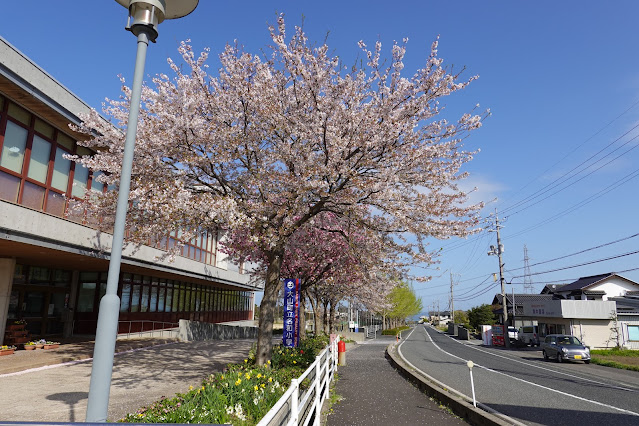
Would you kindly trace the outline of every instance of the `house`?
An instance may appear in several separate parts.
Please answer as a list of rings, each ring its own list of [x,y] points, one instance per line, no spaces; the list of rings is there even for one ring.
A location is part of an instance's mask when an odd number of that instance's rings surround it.
[[[429,318],[431,322],[432,323],[436,325],[447,325],[452,319],[451,312],[449,311],[433,311],[429,312]]]
[[[506,300],[510,323],[517,327],[524,325],[538,325],[540,336],[556,333],[576,335],[592,347],[608,347],[621,346],[639,349],[639,284],[615,273],[608,273],[593,276],[583,277],[571,283],[562,285],[546,285],[539,295],[522,294],[506,295]],[[498,293],[493,300],[493,305],[502,306],[502,296]],[[494,312],[502,317],[504,311],[500,308]]]
[[[620,297],[633,292],[639,292],[639,284],[632,281],[615,273],[608,273],[599,275],[583,277],[569,284],[554,287],[550,293],[559,298],[575,300],[608,300],[609,298]],[[544,290],[549,287],[547,285]]]
[[[65,158],[65,154],[91,154],[75,142],[85,136],[73,132],[68,125],[80,123],[79,114],[90,112],[89,106],[4,39],[0,38],[0,338],[5,335],[5,324],[24,319],[30,336],[45,337],[95,333],[100,298],[105,292],[112,236],[91,226],[98,218],[69,215],[66,208],[69,200],[84,196],[85,190],[104,192],[110,190],[94,178],[101,172],[87,169]],[[181,255],[173,262],[166,260],[166,248],[180,238],[179,234],[160,236],[156,242],[135,249],[127,248],[123,254],[117,293],[120,299],[120,332],[175,327],[180,318],[211,323],[253,319],[254,292],[262,290],[250,281],[239,265],[229,262],[219,249],[223,232],[211,228],[192,241],[186,241]]]

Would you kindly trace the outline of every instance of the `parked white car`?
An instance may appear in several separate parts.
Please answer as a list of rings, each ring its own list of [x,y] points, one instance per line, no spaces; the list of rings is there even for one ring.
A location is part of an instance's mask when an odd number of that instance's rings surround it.
[[[538,326],[534,325],[530,325],[528,326],[523,326],[519,328],[518,333],[518,339],[526,345],[535,346],[540,346],[540,341],[538,333]]]
[[[515,327],[511,326],[509,326],[508,329],[508,334],[509,338],[511,341],[515,341],[518,340],[518,331]]]

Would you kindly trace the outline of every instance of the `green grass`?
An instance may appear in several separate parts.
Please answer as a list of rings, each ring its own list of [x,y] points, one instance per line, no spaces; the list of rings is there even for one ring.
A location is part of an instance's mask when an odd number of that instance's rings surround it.
[[[614,349],[596,350],[591,350],[591,354],[608,356],[615,355],[613,356],[635,357],[639,357],[639,351],[635,350],[624,349],[612,348]]]
[[[639,371],[639,351],[626,349],[612,348],[614,349],[596,350],[591,350],[591,362],[595,364],[615,368],[635,371]]]
[[[614,361],[612,361],[601,358],[594,356],[591,357],[591,363],[595,364],[615,368],[634,371],[639,371],[639,366],[625,364]]]

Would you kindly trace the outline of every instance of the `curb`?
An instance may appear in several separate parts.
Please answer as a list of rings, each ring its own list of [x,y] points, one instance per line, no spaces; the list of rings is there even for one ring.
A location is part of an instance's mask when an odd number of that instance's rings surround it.
[[[474,407],[472,403],[453,394],[445,388],[441,387],[441,383],[429,376],[415,371],[404,363],[397,352],[397,347],[398,343],[393,343],[386,348],[386,357],[393,366],[398,370],[401,375],[416,386],[419,390],[436,399],[447,406],[457,415],[474,425],[498,426],[517,425],[523,424],[511,418],[504,419],[495,414]]]

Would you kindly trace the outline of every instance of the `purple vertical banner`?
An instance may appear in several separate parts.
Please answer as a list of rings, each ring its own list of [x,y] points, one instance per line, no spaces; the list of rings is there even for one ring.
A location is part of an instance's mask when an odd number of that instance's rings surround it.
[[[295,347],[297,343],[297,327],[298,317],[297,313],[299,280],[289,279],[284,279],[284,301],[283,324],[283,345],[286,347]]]

